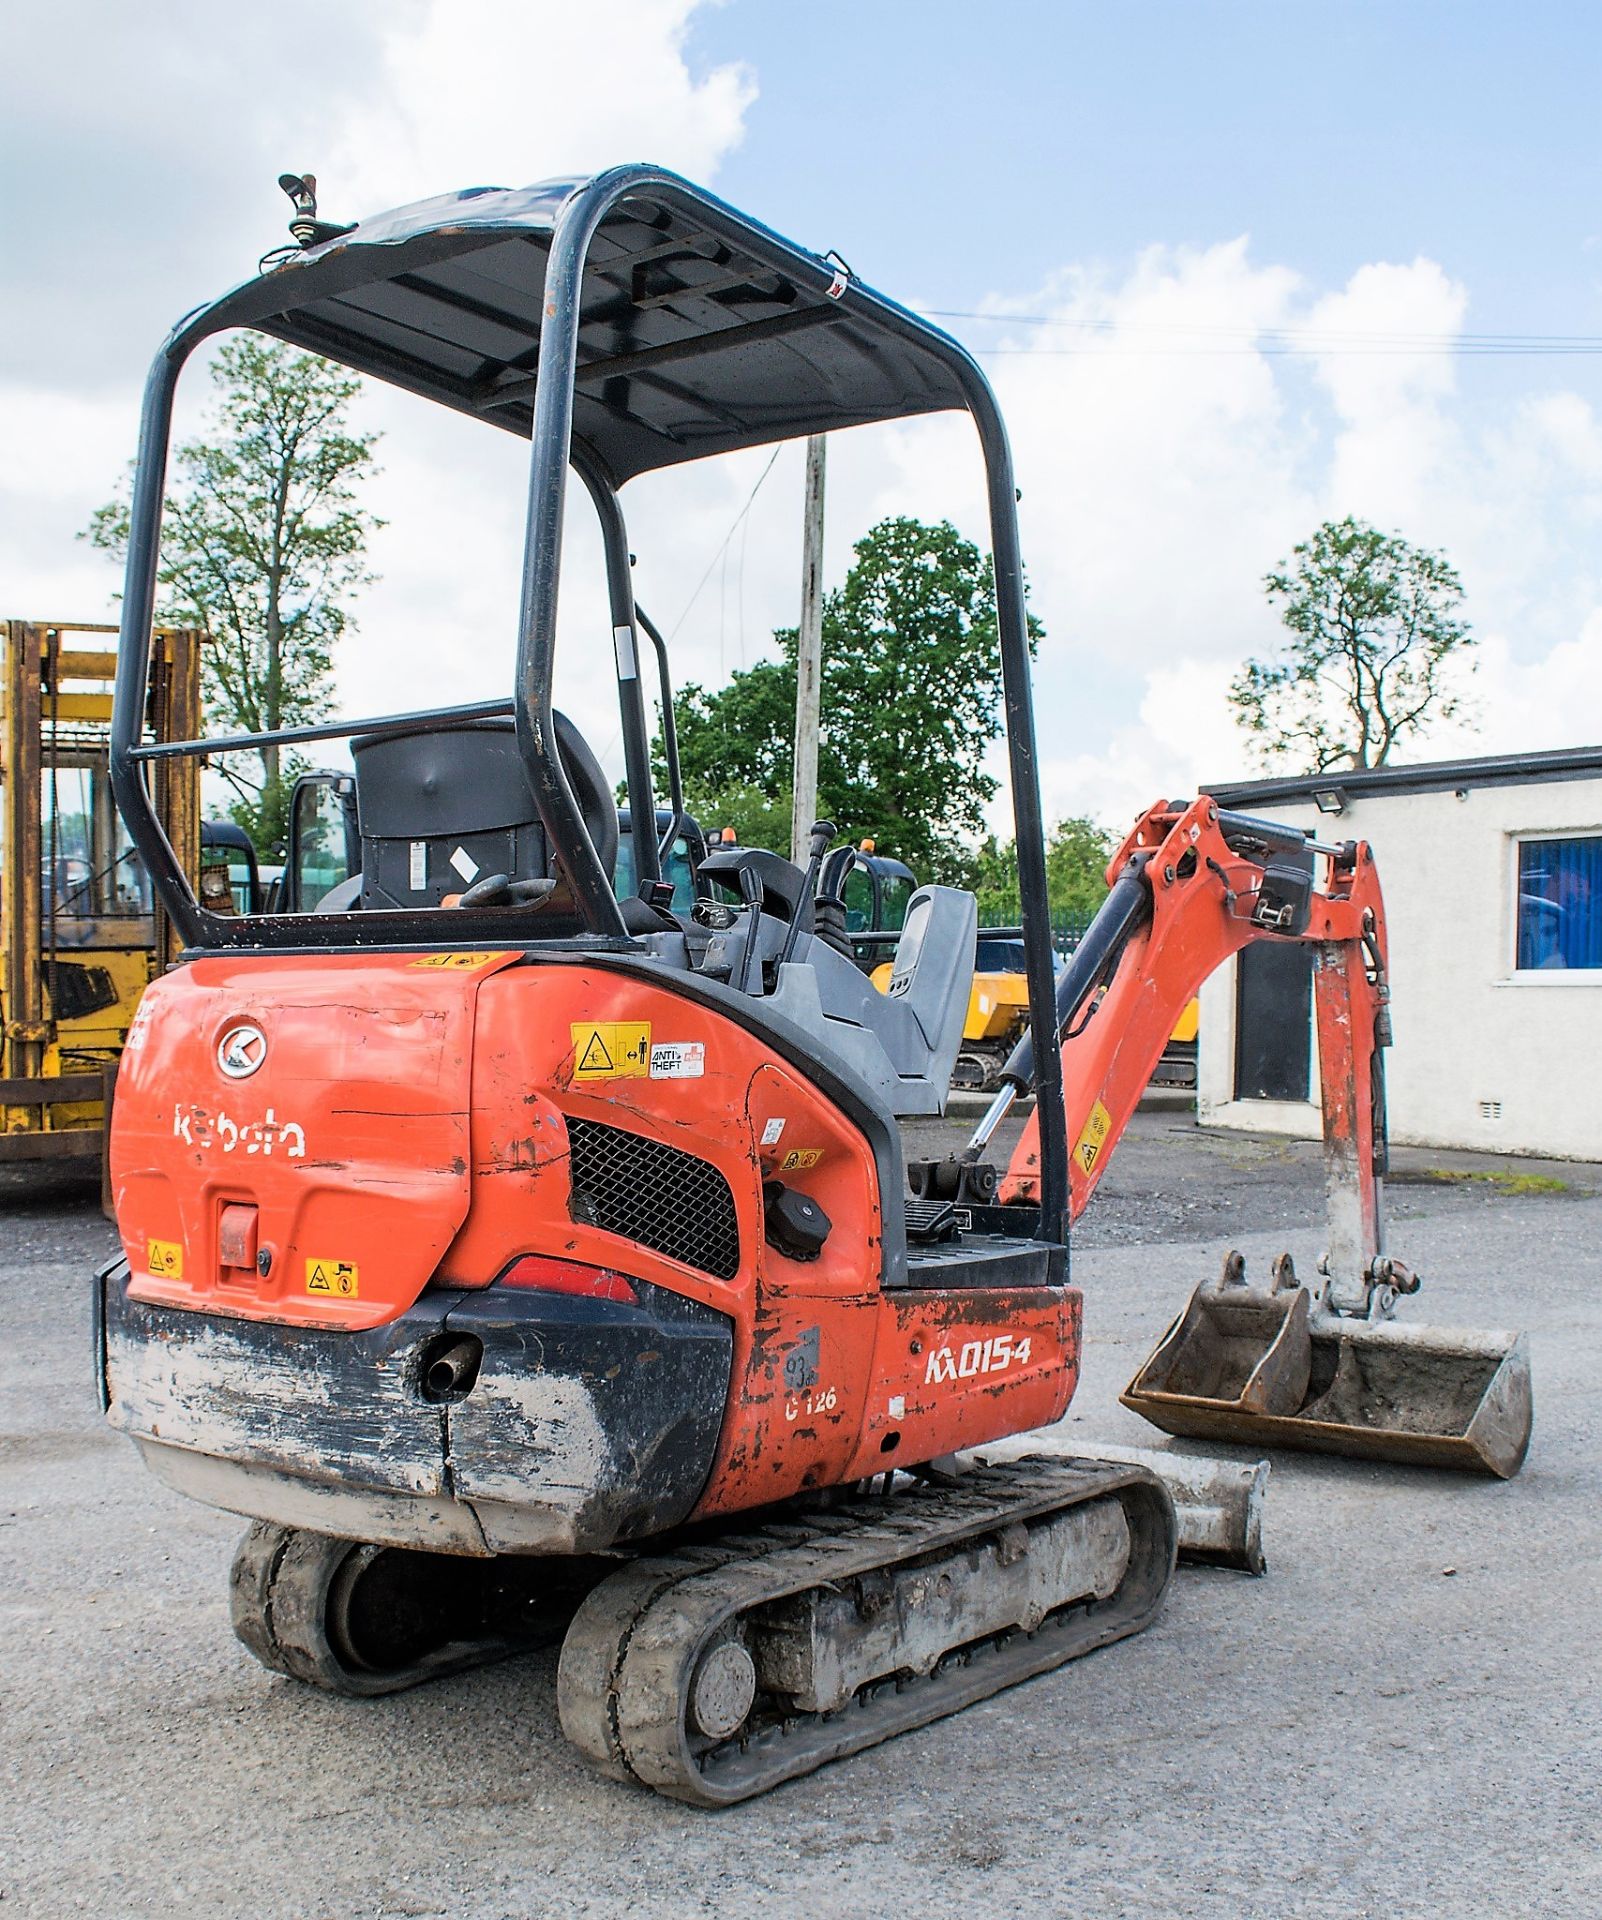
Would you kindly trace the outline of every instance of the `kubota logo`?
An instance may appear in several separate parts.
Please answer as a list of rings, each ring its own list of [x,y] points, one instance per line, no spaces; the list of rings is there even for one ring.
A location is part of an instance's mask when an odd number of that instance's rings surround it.
[[[253,1022],[236,1023],[225,1031],[217,1046],[217,1060],[222,1073],[231,1079],[240,1080],[254,1074],[264,1061],[267,1047],[266,1035]]]

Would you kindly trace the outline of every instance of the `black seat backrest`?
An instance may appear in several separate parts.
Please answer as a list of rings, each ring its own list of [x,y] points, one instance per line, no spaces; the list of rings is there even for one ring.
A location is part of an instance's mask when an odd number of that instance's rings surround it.
[[[514,879],[550,877],[554,870],[511,720],[491,719],[433,731],[352,741],[362,858],[361,906],[365,909],[435,906],[488,874],[503,873]],[[617,852],[616,809],[599,765],[572,723],[558,713],[554,717],[559,751],[609,874]]]

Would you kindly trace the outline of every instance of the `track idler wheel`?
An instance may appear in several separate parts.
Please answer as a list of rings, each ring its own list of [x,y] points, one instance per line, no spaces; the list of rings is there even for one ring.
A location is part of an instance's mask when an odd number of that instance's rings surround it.
[[[237,1551],[230,1574],[231,1619],[237,1636],[264,1666],[329,1691],[352,1696],[384,1695],[559,1639],[584,1587],[573,1578],[589,1568],[588,1562],[565,1562],[560,1570],[534,1560],[480,1560],[380,1546],[257,1521]]]

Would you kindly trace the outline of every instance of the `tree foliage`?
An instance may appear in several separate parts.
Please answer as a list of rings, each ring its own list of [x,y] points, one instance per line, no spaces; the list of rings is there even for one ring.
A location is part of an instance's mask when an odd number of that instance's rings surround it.
[[[1324,524],[1264,584],[1290,635],[1279,656],[1249,660],[1230,686],[1231,705],[1263,764],[1311,772],[1385,765],[1395,748],[1413,738],[1431,722],[1466,716],[1458,669],[1473,671],[1474,637],[1459,614],[1463,591],[1458,575],[1443,555],[1420,548],[1349,517]]]
[[[1048,904],[1054,924],[1085,925],[1100,906],[1107,892],[1106,868],[1118,842],[1110,832],[1086,816],[1071,816],[1060,819],[1048,837],[1046,851]],[[991,837],[982,845],[974,863],[972,882],[982,921],[998,924],[1014,924],[1022,911],[1014,843],[999,844]]]
[[[372,470],[376,436],[352,433],[347,414],[360,382],[321,359],[247,333],[225,343],[212,360],[213,406],[206,436],[179,447],[173,459],[175,482],[166,500],[158,582],[158,618],[166,623],[204,628],[210,637],[202,653],[206,715],[215,729],[255,732],[313,722],[328,713],[334,647],[351,623],[349,598],[370,579],[365,562],[367,537],[381,523],[358,504],[356,483]],[[299,764],[272,746],[259,750],[259,777],[252,778],[232,755],[223,768],[241,794],[230,811],[265,854],[273,852],[285,835],[288,792]],[[119,559],[126,554],[130,513],[126,492],[94,514],[85,537]]]
[[[996,781],[985,769],[986,753],[999,734],[1001,684],[993,577],[987,557],[952,526],[891,517],[877,524],[855,547],[855,562],[843,586],[825,597],[822,625],[821,719],[818,778],[819,810],[852,839],[871,835],[880,851],[903,859],[922,879],[966,879]],[[712,692],[690,684],[674,700],[687,804],[710,830],[732,823],[749,842],[788,851],[798,636],[790,629],[775,633],[781,657],[735,673],[727,686]]]

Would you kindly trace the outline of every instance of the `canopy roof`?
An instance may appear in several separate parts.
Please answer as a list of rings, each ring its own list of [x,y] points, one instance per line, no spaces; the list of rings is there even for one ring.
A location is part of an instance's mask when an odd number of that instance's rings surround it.
[[[589,248],[584,267],[573,432],[616,486],[634,475],[702,456],[852,425],[967,405],[965,351],[940,331],[677,177],[641,168],[641,183],[606,214]],[[550,245],[563,205],[588,182],[562,179],[519,190],[479,189],[444,195],[365,220],[348,234],[296,254],[187,319],[171,344],[179,350],[224,327],[250,326],[520,434],[529,436]]]

